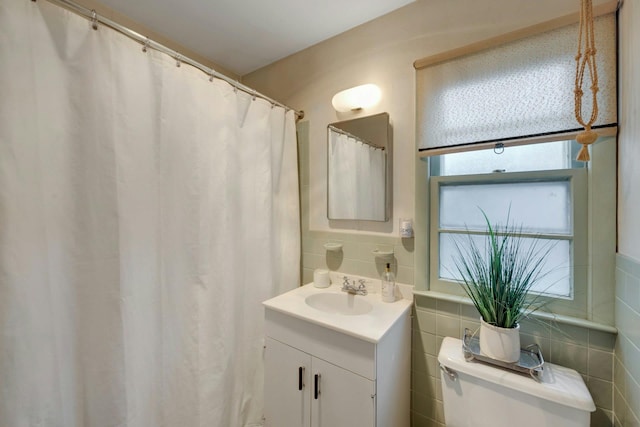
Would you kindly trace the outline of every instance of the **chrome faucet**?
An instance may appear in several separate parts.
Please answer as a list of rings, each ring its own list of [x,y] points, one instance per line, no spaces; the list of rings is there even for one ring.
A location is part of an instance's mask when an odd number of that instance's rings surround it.
[[[350,294],[357,295],[363,295],[361,296],[367,295],[367,292],[364,279],[358,279],[359,284],[356,288],[355,280],[353,280],[353,284],[350,284],[348,276],[343,276],[343,280],[342,291]]]

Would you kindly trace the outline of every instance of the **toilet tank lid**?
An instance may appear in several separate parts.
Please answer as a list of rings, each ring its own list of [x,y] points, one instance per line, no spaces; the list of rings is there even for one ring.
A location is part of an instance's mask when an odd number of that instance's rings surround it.
[[[502,369],[477,361],[466,362],[462,349],[462,341],[451,337],[445,337],[442,343],[438,358],[440,364],[450,369],[502,386],[577,409],[592,412],[596,409],[592,398],[581,376],[575,370],[545,362],[541,383],[530,377]]]

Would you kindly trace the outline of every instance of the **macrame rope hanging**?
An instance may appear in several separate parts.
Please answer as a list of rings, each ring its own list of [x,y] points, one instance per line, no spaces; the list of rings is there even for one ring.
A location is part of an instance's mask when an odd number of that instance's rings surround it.
[[[575,117],[579,124],[586,129],[579,133],[576,138],[577,142],[583,145],[577,156],[578,161],[590,161],[588,146],[597,140],[598,134],[590,128],[597,121],[598,112],[597,93],[599,89],[595,57],[596,53],[595,42],[592,0],[581,0],[580,23],[579,27],[578,48],[576,56],[576,68],[575,87],[574,91],[575,97]],[[592,109],[590,119],[585,121],[583,117],[582,105],[583,87],[586,69],[591,80],[592,104]]]

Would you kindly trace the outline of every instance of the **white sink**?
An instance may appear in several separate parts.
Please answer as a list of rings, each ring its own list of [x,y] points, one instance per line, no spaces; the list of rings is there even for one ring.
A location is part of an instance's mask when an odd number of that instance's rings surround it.
[[[333,313],[345,315],[361,315],[369,313],[372,309],[374,307],[361,296],[354,295],[346,293],[319,293],[317,294],[310,295],[305,298],[306,304],[318,310],[328,313]]]
[[[413,300],[400,298],[392,303],[382,302],[379,290],[374,288],[370,289],[367,295],[351,295],[341,291],[340,287],[334,284],[326,288],[315,288],[313,283],[297,288],[263,302],[269,316],[274,311],[349,335],[369,342],[376,343],[381,339],[397,320],[410,310]]]

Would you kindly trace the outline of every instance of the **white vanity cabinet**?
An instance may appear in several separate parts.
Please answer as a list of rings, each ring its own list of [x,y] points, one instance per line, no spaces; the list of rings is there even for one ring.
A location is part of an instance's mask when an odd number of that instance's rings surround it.
[[[375,418],[375,381],[368,379],[272,339],[268,338],[266,343],[265,406],[266,426],[373,426]]]
[[[383,334],[378,337],[359,337],[273,309],[265,304],[266,347],[265,352],[265,426],[273,427],[408,427],[410,416],[410,302],[406,306]],[[343,316],[344,328],[349,329],[350,316]]]

